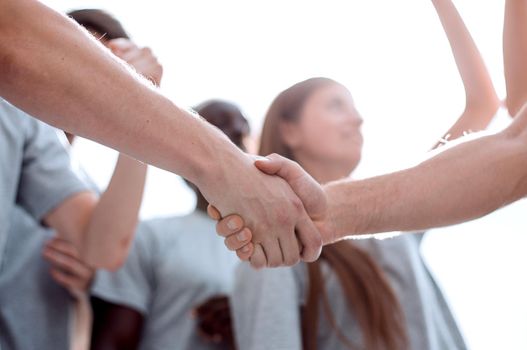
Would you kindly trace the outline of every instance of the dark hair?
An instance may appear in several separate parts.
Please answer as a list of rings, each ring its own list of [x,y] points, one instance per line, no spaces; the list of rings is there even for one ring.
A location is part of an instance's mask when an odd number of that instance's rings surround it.
[[[222,100],[212,99],[201,103],[193,108],[202,118],[219,129],[228,136],[231,141],[238,147],[244,151],[246,150],[242,140],[250,133],[250,127],[247,120],[238,106],[232,103]],[[234,128],[230,129],[227,129],[228,126],[225,122],[229,117],[233,117],[239,120],[239,129]],[[186,183],[195,191],[198,196],[198,203],[205,200],[198,188],[189,181],[185,179]]]
[[[321,261],[326,261],[338,277],[347,301],[349,310],[354,314],[361,330],[363,348],[370,350],[397,350],[406,348],[407,340],[404,318],[399,302],[385,275],[370,255],[350,241],[342,241],[323,248],[320,259],[316,262],[308,264],[309,290],[306,304],[302,315],[304,349],[313,350],[317,349],[317,334],[320,302],[322,302],[325,314],[340,340],[351,350],[358,344],[346,337],[333,317],[321,271]],[[259,153],[264,156],[272,153],[276,153],[294,160],[293,153],[287,146],[280,131],[280,123],[297,121],[301,116],[303,107],[308,99],[316,90],[328,85],[340,84],[328,78],[312,78],[294,85],[278,95],[271,105],[266,116],[262,133]]]
[[[68,12],[67,14],[69,16],[79,24],[87,29],[99,33],[109,40],[120,38],[124,38],[128,39],[130,38],[120,22],[107,12],[99,9],[82,9]]]
[[[250,127],[246,118],[238,106],[230,102],[216,99],[212,99],[201,103],[192,109],[196,112],[208,122],[218,128],[226,134],[235,145],[245,151],[245,147],[243,144],[243,137],[247,136],[250,132]],[[227,130],[224,128],[228,125],[225,124],[229,117],[237,118],[240,124],[238,130]]]

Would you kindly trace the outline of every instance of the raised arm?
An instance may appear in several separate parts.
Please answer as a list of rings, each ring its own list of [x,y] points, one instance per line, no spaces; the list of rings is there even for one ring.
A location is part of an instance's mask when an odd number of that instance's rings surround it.
[[[92,193],[88,192],[80,193],[69,198],[47,215],[44,219],[45,223],[57,231],[58,236],[72,243],[80,254],[81,259],[90,266],[98,268],[116,269],[123,263],[126,258],[131,241],[134,235],[143,192],[147,166],[125,155],[121,155],[109,185],[105,192],[98,198]]]
[[[281,252],[281,243],[291,247],[296,243],[295,228],[303,244],[303,259],[314,260],[320,252],[321,239],[299,200],[283,180],[261,174],[253,165],[253,161],[236,147],[219,131],[196,116],[183,110],[161,95],[153,85],[137,75],[71,20],[34,0],[0,0],[0,95],[27,112],[63,130],[98,141],[141,160],[181,175],[197,185],[208,201],[216,205],[223,215],[236,212],[243,215],[254,232],[253,241],[263,245],[270,265],[291,264],[299,260],[298,252]]]
[[[465,109],[460,117],[444,136],[453,139],[463,136],[464,132],[484,130],[486,128],[498,109],[500,103],[487,69],[475,43],[464,23],[462,18],[455,7],[451,0],[432,0],[450,44],[455,61],[465,89],[466,101]]]
[[[504,67],[507,93],[506,103],[511,116],[515,115],[527,101],[527,68],[526,64],[527,58],[527,0],[506,0],[503,39]]]

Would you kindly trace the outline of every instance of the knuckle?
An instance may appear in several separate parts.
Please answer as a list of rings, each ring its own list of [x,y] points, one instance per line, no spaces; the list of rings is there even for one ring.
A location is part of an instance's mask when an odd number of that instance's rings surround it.
[[[296,212],[298,213],[302,212],[304,208],[303,203],[299,198],[295,196],[296,197],[292,198],[291,203]]]
[[[268,267],[272,268],[276,268],[281,266],[280,262],[272,260],[271,259],[268,263]]]
[[[219,221],[216,225],[216,233],[221,236],[226,236],[225,228],[222,221]]]
[[[229,237],[224,239],[224,243],[227,249],[233,251],[231,250],[235,250],[231,247],[231,238]]]
[[[280,225],[286,225],[290,223],[290,217],[286,210],[279,210],[277,209],[276,213],[275,211],[275,216],[276,222]]]
[[[264,263],[261,261],[255,259],[251,259],[250,263],[253,268],[256,269],[260,269],[264,267]]]

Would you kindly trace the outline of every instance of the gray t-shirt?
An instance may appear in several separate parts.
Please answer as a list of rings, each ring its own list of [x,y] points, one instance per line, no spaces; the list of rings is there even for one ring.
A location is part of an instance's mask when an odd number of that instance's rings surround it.
[[[302,348],[300,308],[306,301],[308,289],[308,280],[306,264],[300,264],[291,268],[267,269],[255,271],[248,264],[244,264],[237,270],[234,290],[231,298],[237,342],[240,349],[249,350],[271,349],[276,350],[293,350]],[[466,349],[465,344],[447,304],[442,294],[422,259],[419,249],[422,234],[408,234],[385,240],[368,239],[354,242],[370,254],[386,274],[392,287],[397,295],[406,319],[411,350],[447,350]],[[322,270],[331,307],[339,327],[350,340],[360,344],[361,333],[353,314],[349,312],[347,303],[337,276],[327,264],[322,264]],[[319,319],[318,340],[318,349],[325,350],[347,349],[334,331],[321,307]]]
[[[55,129],[31,117],[0,98],[0,307],[0,350],[19,349],[59,349],[68,347],[68,331],[67,312],[57,305],[66,304],[67,296],[59,292],[49,279],[47,271],[45,277],[40,275],[46,265],[41,263],[41,247],[45,236],[50,234],[39,225],[44,216],[70,196],[86,190],[86,186],[76,177],[70,166],[69,154],[59,140]]]
[[[53,231],[43,228],[25,211],[20,206],[14,206],[10,216],[12,225],[8,235],[4,260],[7,264],[0,279],[0,342],[3,350],[35,349],[50,350],[65,350],[69,348],[70,338],[70,328],[72,320],[73,302],[68,292],[54,281],[49,273],[50,267],[41,254],[44,243],[53,236]]]
[[[214,222],[202,213],[196,211],[188,216],[163,218],[147,221],[140,224],[128,258],[125,264],[119,271],[112,273],[104,271],[99,271],[91,292],[94,296],[112,303],[126,306],[144,314],[145,320],[140,349],[186,349],[190,350],[211,349],[222,349],[219,346],[203,341],[196,331],[196,323],[191,314],[192,309],[211,297],[220,294],[229,295],[232,288],[234,270],[239,261],[234,253],[227,250],[221,238],[216,235]]]

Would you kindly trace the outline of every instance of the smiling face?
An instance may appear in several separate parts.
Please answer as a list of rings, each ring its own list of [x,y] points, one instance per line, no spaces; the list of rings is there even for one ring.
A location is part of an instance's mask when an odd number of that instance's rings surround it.
[[[354,104],[351,94],[345,87],[337,83],[330,83],[320,86],[312,91],[304,102],[296,120],[283,122],[282,127],[282,134],[285,142],[291,150],[295,159],[300,162],[305,161],[322,164],[330,162],[334,165],[340,167],[348,173],[354,170],[360,161],[363,141],[361,131],[362,119]]]

